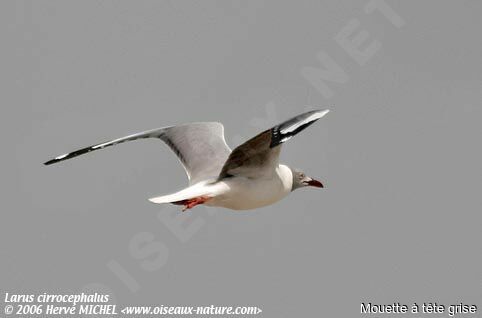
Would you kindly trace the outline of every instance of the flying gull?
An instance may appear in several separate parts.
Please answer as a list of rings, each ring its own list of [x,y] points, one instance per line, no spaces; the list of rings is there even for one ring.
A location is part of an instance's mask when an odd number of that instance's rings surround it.
[[[153,203],[169,203],[183,206],[183,211],[200,204],[211,206],[223,207],[235,210],[245,210],[258,208],[272,204],[280,200],[296,189],[308,186],[323,188],[322,183],[305,175],[303,172],[279,163],[279,157],[282,144],[327,114],[330,110],[316,110],[303,113],[266,130],[232,150],[227,145],[224,138],[224,128],[222,124],[217,122],[202,122],[159,128],[134,134],[95,145],[62,155],[43,163],[48,166],[92,151],[101,149],[128,141],[147,138],[158,138],[165,142],[177,156],[186,171],[189,181],[189,186],[177,192],[149,199]]]

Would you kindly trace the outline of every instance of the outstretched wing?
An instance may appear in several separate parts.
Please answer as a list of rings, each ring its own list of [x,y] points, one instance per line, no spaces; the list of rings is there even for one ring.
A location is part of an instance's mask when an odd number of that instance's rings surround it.
[[[165,142],[174,152],[183,165],[189,179],[189,184],[194,184],[205,179],[218,176],[224,163],[230,154],[231,150],[226,143],[224,137],[224,128],[221,123],[213,122],[202,122],[161,128],[145,131],[84,148],[57,157],[44,163],[45,166],[62,161],[96,150],[119,144],[128,141],[147,138],[158,138]]]
[[[249,178],[261,178],[271,176],[278,164],[281,145],[283,143],[328,113],[329,109],[321,111],[317,110],[307,112],[299,115],[263,132],[234,149],[224,165],[219,176],[220,179],[232,176],[243,176]]]

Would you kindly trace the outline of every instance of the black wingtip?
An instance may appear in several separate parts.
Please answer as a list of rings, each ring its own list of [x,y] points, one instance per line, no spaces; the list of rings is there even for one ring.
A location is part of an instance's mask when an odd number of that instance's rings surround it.
[[[77,156],[87,153],[95,149],[94,146],[90,146],[90,147],[83,148],[79,150],[61,155],[44,163],[44,165],[50,165],[59,162],[76,157]]]
[[[284,142],[288,140],[321,118],[330,111],[326,109],[324,110],[316,110],[308,111],[283,122],[276,126],[271,129],[271,139],[270,148],[273,148]]]
[[[52,159],[50,160],[43,163],[43,164],[47,166],[57,162],[60,161],[56,159]]]
[[[75,156],[76,156],[79,151],[71,153],[70,153],[59,156],[52,159],[44,163],[44,165],[49,165],[66,160],[71,158]]]

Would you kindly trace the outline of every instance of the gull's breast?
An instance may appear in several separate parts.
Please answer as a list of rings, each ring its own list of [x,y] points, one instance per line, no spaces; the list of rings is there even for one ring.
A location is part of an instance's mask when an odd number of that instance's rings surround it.
[[[280,165],[271,179],[253,179],[236,176],[219,181],[224,184],[225,191],[205,204],[213,206],[220,206],[231,209],[238,210],[245,210],[258,208],[272,204],[280,200],[286,196],[291,192],[292,180],[291,170],[287,166]]]

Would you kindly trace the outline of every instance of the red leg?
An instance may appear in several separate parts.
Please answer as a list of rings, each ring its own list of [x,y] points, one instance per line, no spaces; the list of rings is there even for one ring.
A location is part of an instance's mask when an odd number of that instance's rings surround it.
[[[190,209],[196,206],[197,205],[205,203],[210,197],[206,196],[200,196],[202,197],[198,197],[186,200],[183,202],[184,206],[182,210],[183,212],[188,209]]]

